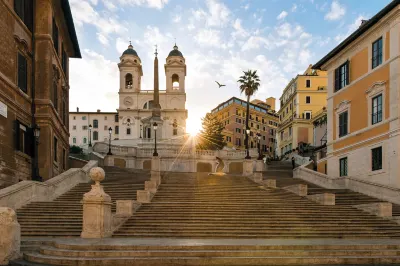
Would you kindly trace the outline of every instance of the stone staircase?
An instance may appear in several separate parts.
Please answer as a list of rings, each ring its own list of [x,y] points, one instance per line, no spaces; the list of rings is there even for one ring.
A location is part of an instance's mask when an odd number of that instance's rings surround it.
[[[90,191],[92,182],[87,183],[80,183],[69,191],[50,202],[33,202],[18,210],[17,211],[18,222],[21,224],[21,236],[80,236],[82,229],[82,204],[80,203],[85,193]],[[115,200],[136,200],[136,191],[144,189],[144,182],[150,178],[149,174],[141,171],[134,171],[113,167],[105,167],[106,175],[106,179],[102,182],[105,192],[111,196],[113,202],[112,211],[115,212]]]
[[[333,206],[323,206],[289,192],[282,189],[272,189],[261,187],[247,178],[227,175],[226,176],[201,174],[196,175],[174,174],[165,178],[151,203],[142,205],[138,212],[116,231],[113,237],[142,237],[213,238],[230,238],[234,239],[249,238],[384,238],[395,238],[400,237],[400,226],[393,222],[372,215],[352,207],[353,202],[363,203],[372,200],[360,194],[342,190],[339,199],[340,204]],[[287,177],[292,169],[286,164],[282,164],[268,172],[274,174],[283,173],[283,177],[278,179],[278,186],[284,186],[303,181]],[[324,189],[312,186],[313,193],[321,193]]]

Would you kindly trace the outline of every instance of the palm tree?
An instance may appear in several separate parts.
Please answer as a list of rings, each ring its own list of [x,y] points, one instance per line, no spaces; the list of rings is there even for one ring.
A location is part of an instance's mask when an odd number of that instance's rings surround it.
[[[238,81],[237,81],[240,85],[240,90],[242,94],[244,92],[247,97],[246,121],[246,132],[245,145],[247,153],[245,158],[247,159],[251,159],[251,158],[249,154],[249,147],[248,145],[249,135],[248,131],[250,130],[249,125],[249,106],[250,98],[258,89],[260,85],[260,80],[258,74],[257,76],[257,71],[247,70],[249,71],[243,71],[244,75],[240,77]]]

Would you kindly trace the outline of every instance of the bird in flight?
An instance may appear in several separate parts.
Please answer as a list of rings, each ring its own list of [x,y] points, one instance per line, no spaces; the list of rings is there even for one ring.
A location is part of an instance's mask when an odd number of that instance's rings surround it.
[[[219,83],[220,82],[214,81],[218,84],[219,88],[220,88],[224,86],[227,86]]]

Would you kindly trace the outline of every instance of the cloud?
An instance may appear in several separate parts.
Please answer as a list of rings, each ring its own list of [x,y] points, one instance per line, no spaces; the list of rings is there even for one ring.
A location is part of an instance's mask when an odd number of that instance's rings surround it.
[[[198,22],[202,21],[206,21],[206,26],[211,27],[223,27],[227,25],[230,20],[231,12],[227,6],[217,0],[208,0],[206,1],[207,11],[204,11],[206,10],[200,8],[196,10],[192,10],[193,20]]]
[[[201,45],[214,47],[218,47],[222,46],[221,35],[220,37],[221,32],[219,30],[211,29],[200,29],[202,30],[198,31],[194,38],[197,43]]]
[[[172,20],[174,23],[178,23],[181,22],[181,18],[183,18],[179,15],[174,15]]]
[[[162,9],[167,3],[168,5],[169,0],[113,0],[116,2],[120,2],[118,3],[124,5],[141,6],[145,6],[151,8]]]
[[[258,48],[263,47],[267,48],[270,43],[268,39],[264,37],[258,36],[251,36],[244,44],[241,49],[244,51],[256,49],[260,49]]]
[[[298,7],[297,4],[293,4],[291,10],[292,12],[296,12]]]
[[[335,1],[332,2],[331,7],[329,11],[325,16],[325,19],[328,20],[332,21],[334,20],[338,20],[344,16],[346,12],[346,11],[345,7],[335,0]]]
[[[113,62],[104,58],[104,56],[86,48],[82,52],[82,59],[70,59],[70,84],[71,88],[70,93],[70,102],[74,104],[69,106],[72,110],[79,106],[82,111],[93,111],[101,107],[102,111],[115,111],[115,109],[118,105],[118,95],[116,92],[119,86],[119,78],[117,62]],[[95,94],[95,101],[90,99],[94,99]]]
[[[237,18],[232,25],[235,30],[232,34],[233,38],[238,38],[236,37],[243,38],[244,38],[248,36],[250,34],[242,27],[241,23],[242,21],[238,18]]]
[[[335,35],[335,40],[336,42],[340,42],[344,40],[346,38],[356,30],[360,27],[362,19],[363,20],[367,18],[363,15],[359,15],[354,21],[354,22],[347,26],[347,30],[345,33],[339,34],[336,37]]]
[[[109,41],[107,37],[106,37],[102,34],[100,33],[98,33],[96,34],[98,39],[100,42],[101,43],[105,46],[108,46],[109,45]]]
[[[246,10],[248,10],[250,6],[250,5],[248,2],[247,4],[240,7]]]
[[[288,14],[288,12],[284,11],[282,11],[277,17],[278,20],[282,20],[282,19],[286,18],[286,17]]]

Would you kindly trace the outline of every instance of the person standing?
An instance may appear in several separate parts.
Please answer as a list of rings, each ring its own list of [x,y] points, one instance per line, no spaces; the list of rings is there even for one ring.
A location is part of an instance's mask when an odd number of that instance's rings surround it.
[[[292,162],[292,169],[296,168],[295,167],[295,160],[294,155],[291,160]]]

